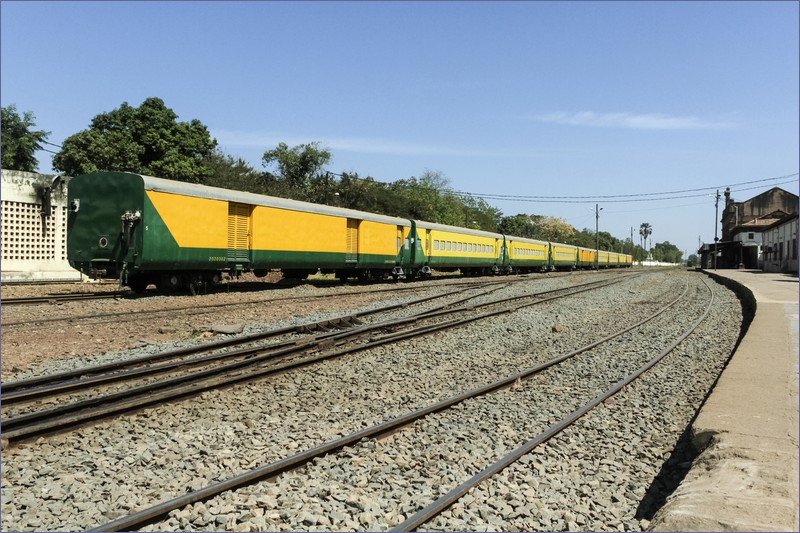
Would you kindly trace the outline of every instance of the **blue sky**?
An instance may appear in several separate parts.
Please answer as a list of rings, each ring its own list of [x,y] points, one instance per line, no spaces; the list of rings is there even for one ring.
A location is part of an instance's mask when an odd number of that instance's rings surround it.
[[[499,196],[488,201],[508,215],[527,213],[562,217],[577,228],[595,228],[595,202],[600,204],[599,228],[623,239],[643,222],[652,224],[654,242],[668,241],[691,254],[714,237],[714,188],[731,186],[735,200],[745,200],[776,185],[798,193],[797,176],[771,180],[799,172],[799,2],[69,2],[1,2],[0,100],[35,114],[38,127],[51,132],[50,141],[57,144],[87,126],[95,115],[157,95],[185,121],[199,119],[218,141],[221,149],[262,169],[261,155],[281,141],[292,145],[318,141],[333,152],[332,172],[351,171],[386,182],[420,175],[427,170],[443,173],[454,190]],[[51,172],[49,153],[40,152],[40,171]],[[698,189],[692,193],[655,194]]]

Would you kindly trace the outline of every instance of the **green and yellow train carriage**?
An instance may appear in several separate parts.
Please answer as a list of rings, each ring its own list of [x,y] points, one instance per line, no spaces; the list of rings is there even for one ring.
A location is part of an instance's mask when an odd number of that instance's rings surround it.
[[[466,275],[478,275],[500,273],[504,264],[505,252],[504,238],[502,234],[419,221],[415,222],[417,235],[422,243],[424,254],[422,272],[426,274],[432,269],[443,271],[452,271],[459,270]]]
[[[341,275],[398,275],[403,265],[413,269],[417,249],[408,245],[413,233],[414,222],[403,219],[121,172],[99,172],[73,178],[69,184],[68,259],[73,267],[91,276],[117,277],[136,291],[143,291],[151,282],[164,290],[218,281],[223,271],[239,272],[253,270],[258,276],[273,268],[281,268],[286,276],[301,278],[319,269],[335,271]]]
[[[301,279],[319,270],[335,273],[339,278],[412,277],[430,274],[432,269],[451,271],[459,269],[468,275],[527,272],[539,269],[574,268],[584,259],[575,246],[507,236],[503,234],[398,218],[122,172],[96,172],[71,179],[68,191],[67,255],[71,266],[92,277],[112,277],[139,293],[152,283],[163,291],[218,282],[225,271],[234,274],[250,270],[261,276],[271,269],[281,269],[285,277]],[[601,266],[610,266],[609,252],[601,252]],[[627,263],[616,256],[611,266]]]
[[[577,267],[578,263],[578,247],[576,246],[552,242],[550,243],[551,251],[551,265],[553,269],[560,270],[571,270]]]
[[[543,271],[549,269],[551,265],[551,257],[550,243],[542,241],[531,239],[507,236],[506,238],[509,258],[509,265],[513,271],[523,273],[537,271]]]

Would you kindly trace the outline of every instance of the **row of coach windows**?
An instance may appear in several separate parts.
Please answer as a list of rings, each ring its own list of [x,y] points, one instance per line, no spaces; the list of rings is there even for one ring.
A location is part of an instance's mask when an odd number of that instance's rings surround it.
[[[516,249],[517,255],[523,256],[540,257],[544,257],[545,254],[543,250],[527,249]]]
[[[450,251],[461,251],[471,253],[494,253],[494,245],[477,244],[448,241],[433,240],[433,250]]]

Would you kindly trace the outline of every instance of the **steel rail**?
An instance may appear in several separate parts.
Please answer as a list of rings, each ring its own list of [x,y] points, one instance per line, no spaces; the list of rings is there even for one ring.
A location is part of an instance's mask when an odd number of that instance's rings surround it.
[[[398,532],[414,531],[420,526],[441,513],[483,481],[495,475],[530,452],[538,446],[564,430],[599,404],[615,394],[655,365],[673,350],[700,326],[710,312],[714,302],[714,294],[707,282],[703,280],[711,295],[708,305],[702,315],[678,338],[654,357],[635,371],[616,383],[594,398],[588,403],[569,414],[540,434],[501,459],[497,461],[465,482],[456,487],[407,519],[389,531]]]
[[[29,388],[19,389],[0,395],[0,401],[7,404],[57,395],[88,388],[94,386],[161,374],[173,370],[236,357],[241,357],[269,350],[304,344],[321,343],[325,339],[335,334],[326,328],[330,325],[340,330],[359,322],[354,317],[349,322],[345,319],[336,321],[331,320],[305,325],[311,332],[321,328],[324,332],[309,339],[291,339],[267,346],[260,345],[209,354],[204,356],[139,367],[108,374],[101,374],[75,380],[65,381]],[[246,344],[284,333],[298,332],[298,328],[282,328],[282,330],[272,330],[270,334],[252,335],[253,338],[237,341],[220,342],[214,346],[204,346],[200,349],[186,350],[183,355],[204,353],[223,346]],[[133,365],[129,364],[112,366],[115,369],[125,368]],[[168,355],[174,356],[181,350],[176,350]],[[164,353],[162,353],[155,359],[163,359]],[[88,373],[85,372],[79,375],[83,376]],[[96,370],[98,366],[91,369]]]
[[[41,324],[66,320],[70,321],[97,318],[106,319],[110,317],[146,314],[150,315],[158,313],[197,310],[197,305],[192,306],[183,306],[157,310],[145,310],[83,315],[68,317],[54,317],[15,321],[4,321],[2,326],[13,326],[33,324]],[[265,298],[238,302],[206,305],[197,313],[202,313],[206,310],[234,305],[246,305],[264,303],[283,302],[295,300],[303,300],[344,296],[363,295],[366,291],[352,291],[344,293],[282,297],[276,298]],[[437,285],[443,287],[468,285],[469,286],[477,285],[520,282],[526,279],[520,279],[485,281],[467,281]],[[370,290],[365,293],[402,292],[425,290],[431,286],[416,285],[405,287],[395,287],[387,289]]]
[[[81,301],[99,299],[118,298],[127,297],[129,293],[116,291],[118,292],[96,293],[54,294],[45,296],[5,298],[1,300],[3,305],[20,305],[27,304],[54,303],[68,301]]]
[[[208,360],[226,357],[251,355],[251,357],[228,363],[224,365],[147,384],[110,394],[95,397],[51,408],[10,417],[2,421],[3,435],[6,439],[17,439],[118,413],[166,400],[178,398],[213,388],[283,372],[385,343],[375,342],[360,345],[331,354],[326,354],[240,376],[231,375],[246,367],[318,348],[322,349],[330,345],[377,329],[419,321],[416,315],[358,327],[345,332],[326,333],[315,338],[284,342],[266,347],[258,346],[207,356]],[[89,386],[110,381],[115,374],[81,381]],[[189,363],[181,361],[152,368],[156,372],[163,372]],[[142,376],[148,369],[130,372],[129,377],[133,378]],[[155,394],[153,392],[170,387],[179,387],[163,393]],[[95,406],[102,403],[106,405],[98,409],[91,410]],[[407,304],[394,304],[386,307],[401,307]],[[145,396],[140,400],[135,400],[135,396]],[[210,382],[202,385],[205,379]],[[422,299],[432,299],[437,296]]]
[[[87,531],[103,532],[122,531],[129,531],[150,523],[174,510],[197,502],[206,500],[223,492],[236,489],[299,467],[317,458],[338,450],[366,438],[374,438],[394,431],[428,415],[442,411],[465,400],[487,394],[512,385],[518,380],[527,378],[566,360],[596,347],[624,334],[653,320],[675,305],[687,294],[688,282],[681,295],[648,317],[613,334],[528,369],[468,391],[453,396],[431,405],[369,427],[340,438],[208,486],[139,511]]]
[[[37,389],[47,384],[62,383],[67,390],[73,382],[69,379],[84,376],[90,376],[110,371],[133,367],[188,355],[197,354],[240,344],[246,344],[265,339],[294,332],[301,333],[313,332],[331,325],[341,325],[350,322],[357,322],[359,318],[421,303],[463,292],[465,288],[435,295],[422,297],[408,302],[393,304],[370,310],[348,314],[324,320],[270,330],[266,332],[213,341],[202,345],[179,348],[123,361],[119,361],[53,374],[15,381],[2,383],[2,394],[0,394],[0,401],[7,402],[26,395],[12,392],[24,389]],[[493,282],[489,286],[499,283]],[[36,394],[32,391],[31,397]]]
[[[235,374],[243,368],[287,356],[308,351],[316,347],[321,348],[378,329],[415,322],[447,313],[454,314],[466,310],[460,307],[446,311],[438,311],[361,326],[344,332],[336,333],[316,343],[296,344],[209,369],[143,385],[111,394],[95,397],[49,409],[32,412],[8,418],[2,421],[3,435],[9,441],[60,430],[82,423],[133,410],[164,401],[177,399],[215,388],[278,374],[399,340],[399,337],[372,339],[366,343],[259,370],[252,370],[245,374]],[[426,326],[400,334],[405,338],[422,335],[489,317],[512,312],[523,306],[486,312],[474,316],[430,326]],[[546,291],[522,297],[535,298],[539,295],[572,290],[569,294],[550,297],[534,301],[532,305],[598,288],[598,282],[592,282],[576,288],[572,287]],[[484,305],[492,305],[504,300],[495,300]],[[166,392],[155,392],[167,388]],[[509,300],[516,300],[520,297],[513,297]]]

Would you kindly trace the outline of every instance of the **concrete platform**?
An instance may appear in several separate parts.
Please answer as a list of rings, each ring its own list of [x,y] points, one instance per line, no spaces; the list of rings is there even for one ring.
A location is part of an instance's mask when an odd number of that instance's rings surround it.
[[[798,439],[800,435],[798,424],[798,362],[800,358],[798,344],[798,276],[748,270],[717,270],[706,273],[728,283],[732,281],[744,286],[743,296],[755,303],[755,314],[748,330],[694,423],[692,430],[695,445],[702,451],[684,480],[653,519],[649,527],[652,531],[798,531],[798,476]]]

